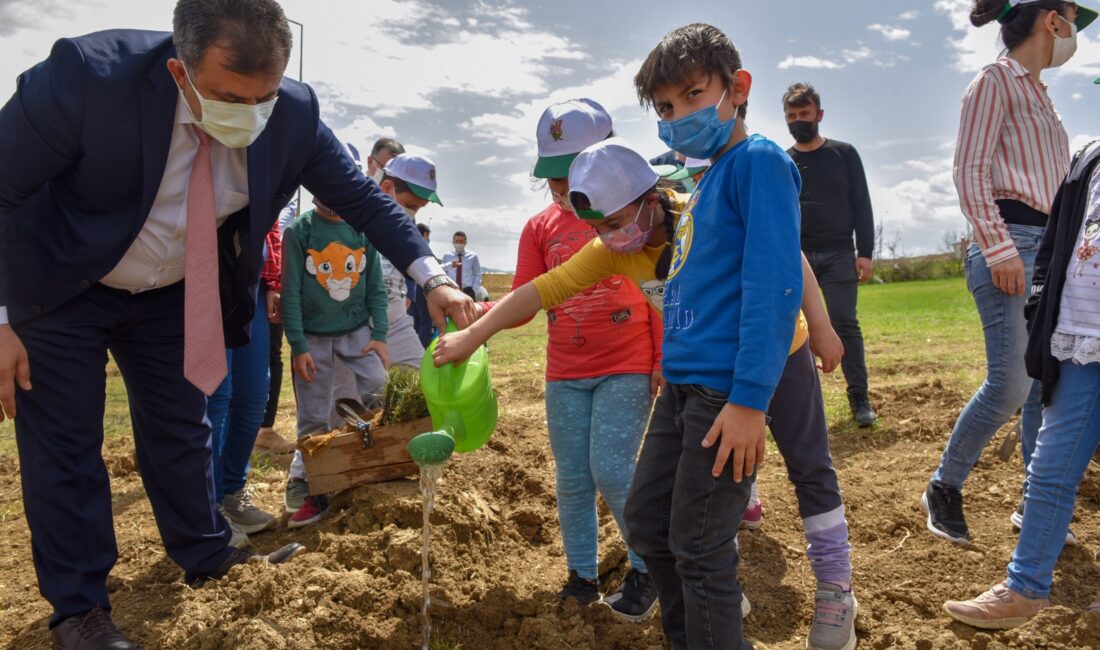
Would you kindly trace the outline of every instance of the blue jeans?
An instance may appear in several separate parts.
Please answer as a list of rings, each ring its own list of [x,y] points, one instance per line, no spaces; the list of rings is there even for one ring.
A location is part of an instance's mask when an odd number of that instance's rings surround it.
[[[977,245],[970,245],[965,265],[968,288],[974,297],[984,331],[987,367],[987,378],[960,414],[932,480],[961,490],[966,479],[992,437],[1019,409],[1023,408],[1021,432],[1024,467],[1028,466],[1042,418],[1039,383],[1027,376],[1024,360],[1027,338],[1026,323],[1023,312],[1040,242],[1045,228],[1009,224],[1008,228],[1025,267],[1025,296],[1012,296],[1001,291],[993,284],[992,275]]]
[[[584,579],[596,579],[598,570],[598,522],[596,504],[597,490],[602,496],[625,539],[627,535],[623,517],[624,506],[630,490],[638,453],[650,410],[650,376],[641,374],[619,374],[575,380],[549,381],[546,385],[546,409],[550,443],[556,466],[556,487],[561,532],[568,567]],[[628,557],[633,568],[646,572],[645,562],[628,547]]]
[[[250,457],[258,431],[263,422],[268,399],[270,376],[269,324],[266,315],[266,307],[261,286],[255,317],[251,324],[251,340],[246,346],[226,351],[228,372],[225,378],[213,395],[208,399],[207,414],[211,424],[215,489],[216,500],[220,503],[225,495],[235,493],[244,487],[249,468]]]
[[[1043,411],[1043,423],[1028,470],[1029,475],[1022,529],[1017,545],[1007,571],[1009,588],[1029,598],[1047,598],[1050,592],[1054,567],[1062,550],[1074,507],[1079,484],[1100,441],[1100,364],[1077,365],[1071,362],[1062,362],[1060,378],[1053,392],[1051,404]]]

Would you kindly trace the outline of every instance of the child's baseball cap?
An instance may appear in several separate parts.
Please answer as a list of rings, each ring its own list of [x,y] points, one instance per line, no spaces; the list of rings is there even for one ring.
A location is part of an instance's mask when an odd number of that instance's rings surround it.
[[[578,194],[584,195],[590,205],[589,209],[574,211],[581,219],[603,219],[631,203],[656,186],[660,176],[657,170],[649,164],[647,160],[628,146],[622,138],[613,138],[599,142],[578,153],[569,169],[568,177],[571,197]]]
[[[673,181],[683,180],[692,177],[708,168],[711,164],[710,160],[693,158],[688,157],[685,161],[684,166],[672,174],[666,177],[668,180]]]
[[[538,178],[564,178],[568,176],[571,164],[578,154],[586,148],[607,138],[612,133],[612,119],[602,106],[591,99],[581,98],[553,104],[544,111],[538,123],[537,134],[538,159],[532,175]]]
[[[1077,12],[1075,23],[1079,32],[1087,27],[1097,18],[1099,12],[1076,2]],[[1007,0],[1004,7],[996,20],[1003,23],[1008,18],[1010,13],[1018,6],[1039,2],[1042,0]]]
[[[441,206],[443,205],[437,193],[436,170],[435,164],[430,160],[424,157],[410,154],[400,154],[388,161],[384,167],[384,173],[389,176],[400,179],[406,183],[415,195],[425,200],[433,202]]]

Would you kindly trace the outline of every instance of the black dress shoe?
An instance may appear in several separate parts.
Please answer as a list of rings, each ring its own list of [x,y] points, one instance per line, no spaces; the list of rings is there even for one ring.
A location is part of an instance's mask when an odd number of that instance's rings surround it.
[[[291,543],[269,554],[263,555],[235,548],[230,548],[230,553],[218,568],[210,574],[185,573],[184,581],[193,588],[198,588],[208,580],[212,579],[217,580],[225,576],[233,566],[250,562],[256,562],[270,564],[282,564],[292,559],[306,550],[302,544],[296,543]]]
[[[97,607],[83,614],[66,618],[50,631],[54,650],[134,650],[138,647],[120,633],[113,623],[107,610]]]

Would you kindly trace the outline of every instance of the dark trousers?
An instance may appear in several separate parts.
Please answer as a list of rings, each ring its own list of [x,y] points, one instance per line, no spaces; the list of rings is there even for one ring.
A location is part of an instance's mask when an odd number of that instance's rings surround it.
[[[282,354],[283,332],[283,325],[279,323],[269,323],[269,361],[270,379],[268,397],[266,408],[261,426],[267,428],[273,428],[277,415],[282,384],[284,367]]]
[[[832,325],[844,345],[844,354],[841,365],[848,387],[847,391],[849,395],[864,396],[868,389],[868,374],[866,366],[863,339],[857,316],[858,281],[855,251],[805,252],[806,256],[821,288]]]
[[[181,283],[167,288],[134,295],[96,285],[55,310],[14,327],[29,355],[33,390],[17,390],[16,436],[20,458],[23,499],[40,591],[55,609],[51,625],[97,606],[109,607],[106,578],[117,558],[109,481],[102,454],[108,350],[116,362],[127,387],[138,465],[167,554],[187,572],[213,574],[229,555],[230,530],[215,508],[210,429],[206,415],[206,397],[183,377],[183,288]]]
[[[732,469],[729,464],[717,480],[711,474],[717,448],[705,449],[700,443],[726,403],[726,396],[699,385],[669,385],[658,400],[644,442],[625,509],[628,543],[643,559],[658,589],[664,633],[675,650],[688,649],[753,648],[743,637],[740,605],[742,594],[737,578],[738,555],[735,537],[750,496],[752,478],[747,477],[739,484],[732,481]]]
[[[419,340],[426,349],[434,337],[434,326],[431,319],[426,300],[426,296],[418,286],[415,291],[415,295],[412,306],[410,310],[414,318],[414,324]]]

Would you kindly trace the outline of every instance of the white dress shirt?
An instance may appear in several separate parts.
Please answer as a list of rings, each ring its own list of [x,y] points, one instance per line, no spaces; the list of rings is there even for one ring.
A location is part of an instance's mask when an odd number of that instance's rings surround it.
[[[113,288],[138,292],[171,285],[183,279],[187,212],[187,194],[193,162],[198,150],[199,142],[193,126],[194,120],[181,94],[178,99],[168,157],[159,188],[148,216],[136,239],[115,268],[99,281]],[[248,205],[247,148],[231,149],[212,139],[211,152],[217,218],[219,226],[229,216]]]

